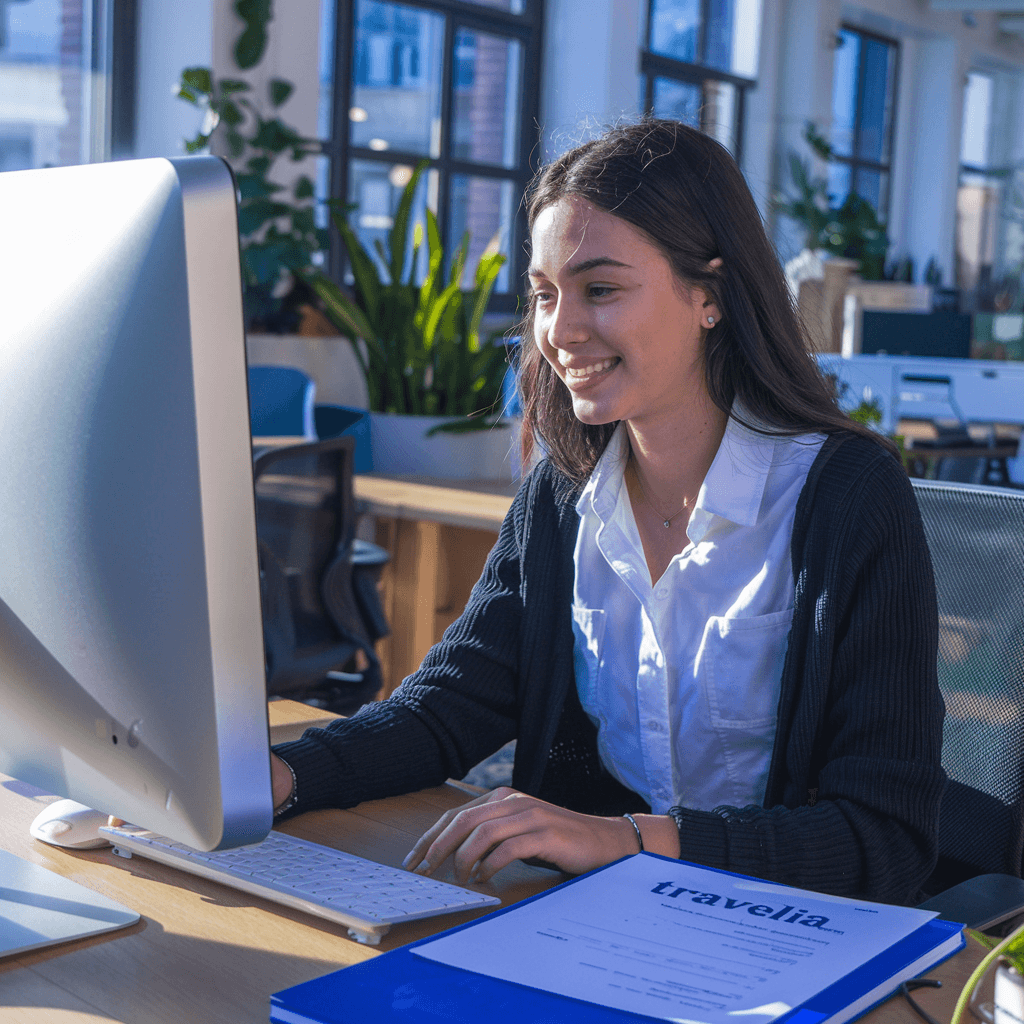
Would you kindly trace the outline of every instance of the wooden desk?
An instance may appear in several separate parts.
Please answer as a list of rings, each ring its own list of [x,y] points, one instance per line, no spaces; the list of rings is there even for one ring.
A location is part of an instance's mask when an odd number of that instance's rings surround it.
[[[356,475],[354,489],[362,511],[376,518],[376,541],[392,555],[382,575],[381,585],[384,608],[393,633],[379,645],[384,685],[381,696],[388,696],[404,677],[416,669],[429,649],[463,610],[473,584],[477,581],[518,485],[514,483],[475,481],[452,481]]]
[[[95,1024],[111,1020],[130,1024],[266,1023],[271,993],[375,955],[374,949],[347,939],[344,928],[140,858],[123,860],[109,850],[71,851],[52,848],[29,837],[28,826],[43,805],[53,798],[0,774],[0,844],[2,848],[96,890],[140,912],[144,920],[127,929],[0,961],[0,1023],[5,1024]],[[398,866],[416,839],[448,808],[468,800],[466,788],[451,784],[401,798],[364,804],[352,810],[313,812],[284,824],[283,831]],[[534,894],[563,878],[555,872],[514,864],[483,888],[509,902]],[[272,738],[276,742],[329,715],[288,701],[271,703]],[[387,950],[484,913],[472,911],[394,927],[376,949]]]
[[[270,993],[376,955],[375,950],[348,939],[338,926],[143,859],[121,860],[108,851],[63,851],[30,839],[27,827],[42,805],[54,799],[0,775],[0,847],[101,892],[143,913],[143,920],[131,928],[0,961],[0,1023],[9,1024],[97,1024],[116,1020],[125,1024],[202,1024],[226,1021],[259,1024],[268,1020]],[[409,796],[362,804],[350,811],[317,811],[288,822],[282,830],[390,864],[399,864],[414,840],[446,809],[466,800],[465,788],[453,783]],[[920,1003],[941,1021],[948,1021],[958,992],[985,951],[970,941],[967,949],[932,972],[945,983],[941,991],[922,989],[917,993]],[[508,903],[539,892],[562,879],[560,874],[517,864],[504,869],[486,889]],[[281,741],[333,715],[282,700],[271,704],[272,740]],[[394,927],[377,949],[382,952],[484,913],[478,910]],[[902,999],[892,999],[864,1018],[865,1024],[921,1024]]]

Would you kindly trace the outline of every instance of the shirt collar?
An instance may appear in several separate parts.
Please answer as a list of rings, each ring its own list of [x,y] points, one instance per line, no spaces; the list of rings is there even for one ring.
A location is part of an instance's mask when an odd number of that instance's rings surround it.
[[[757,522],[769,472],[774,459],[776,439],[743,426],[730,414],[722,441],[698,494],[695,508],[720,517],[742,526],[753,526]],[[734,413],[750,419],[740,407],[734,405]]]
[[[576,504],[576,509],[581,517],[591,510],[605,523],[610,519],[623,485],[623,479],[628,453],[628,440],[625,423],[620,421],[608,442]]]
[[[743,526],[756,525],[775,450],[775,438],[762,434],[743,426],[730,415],[719,448],[700,489],[691,519],[705,521],[710,514]],[[620,496],[628,453],[628,441],[625,424],[620,422],[609,441],[576,504],[576,510],[582,516],[591,509],[604,523],[609,520]],[[750,419],[738,405],[733,410],[745,419]],[[701,536],[707,529],[699,529]]]

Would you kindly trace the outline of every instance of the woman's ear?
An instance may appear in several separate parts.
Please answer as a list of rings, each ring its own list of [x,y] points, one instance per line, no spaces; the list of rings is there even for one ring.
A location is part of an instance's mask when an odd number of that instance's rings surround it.
[[[704,297],[701,307],[701,326],[705,329],[711,329],[721,321],[722,317],[718,305],[711,296],[704,292]]]

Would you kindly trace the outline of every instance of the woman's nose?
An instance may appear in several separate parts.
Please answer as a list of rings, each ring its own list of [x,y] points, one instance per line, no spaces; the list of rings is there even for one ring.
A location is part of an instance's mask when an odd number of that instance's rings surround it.
[[[589,328],[583,315],[577,304],[563,297],[559,301],[550,319],[547,330],[548,342],[555,348],[563,348],[567,346],[584,342],[589,339]]]

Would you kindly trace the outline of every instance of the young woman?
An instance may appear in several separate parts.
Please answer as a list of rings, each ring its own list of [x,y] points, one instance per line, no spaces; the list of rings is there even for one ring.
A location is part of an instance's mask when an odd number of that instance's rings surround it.
[[[576,874],[641,849],[822,891],[899,902],[914,901],[936,858],[942,707],[936,681],[937,614],[929,558],[910,484],[889,443],[843,417],[805,347],[780,268],[746,185],[732,158],[715,141],[677,122],[644,120],[574,149],[542,171],[528,195],[531,296],[520,375],[527,449],[538,438],[547,456],[522,485],[465,612],[390,699],[276,749],[273,766],[279,814],[355,803],[456,778],[516,736],[513,787],[497,789],[446,815],[415,845],[406,865],[427,873],[453,854],[457,877],[484,880],[515,858],[536,858]]]

